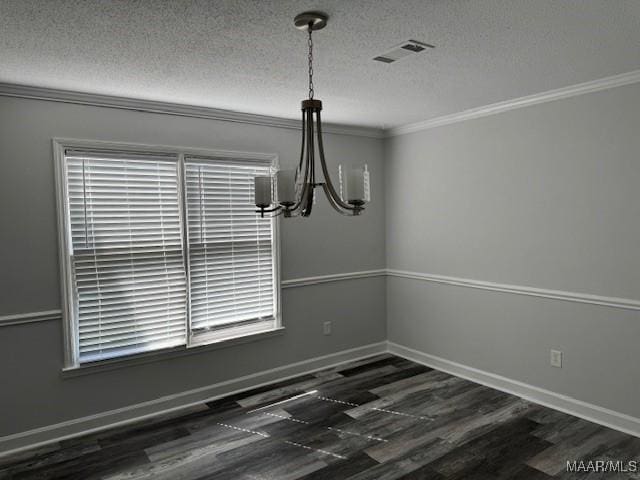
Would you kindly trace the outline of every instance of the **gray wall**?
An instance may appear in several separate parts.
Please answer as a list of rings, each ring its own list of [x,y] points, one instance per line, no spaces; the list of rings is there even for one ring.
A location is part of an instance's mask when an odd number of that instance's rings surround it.
[[[386,143],[385,166],[387,209],[387,268],[558,290],[640,299],[640,84],[636,84],[544,104],[392,138]],[[388,278],[388,338],[392,342],[636,416],[640,416],[638,355],[640,351],[640,312],[507,294],[400,278]],[[559,348],[565,353],[565,368],[555,369],[549,366],[549,349]]]
[[[337,161],[368,161],[373,180],[373,201],[367,214],[355,220],[333,213],[322,198],[312,217],[282,222],[282,279],[383,268],[390,268],[551,289],[640,299],[640,134],[640,85],[632,85],[388,139],[383,153],[381,140],[327,134],[327,152],[335,173]],[[638,404],[640,312],[435,284],[396,277],[364,279],[284,290],[282,296],[286,334],[252,343],[158,362],[71,378],[60,377],[63,357],[60,321],[0,328],[0,408],[3,413],[0,436],[153,399],[286,364],[386,339],[393,342],[640,417]],[[298,133],[290,130],[41,101],[0,98],[0,265],[0,315],[59,308],[56,222],[51,137],[63,137],[273,153],[279,154],[282,166],[294,164],[299,142]],[[549,367],[549,348],[565,351],[564,369]],[[334,335],[322,336],[322,321],[334,321]]]
[[[284,290],[282,299],[285,334],[251,343],[168,360],[73,378],[60,377],[63,360],[61,324],[55,321],[0,328],[0,411],[12,413],[1,417],[0,436],[137,403],[302,360],[385,340],[385,278],[378,277]],[[51,138],[60,137],[271,153],[278,153],[282,167],[295,165],[300,139],[295,130],[25,99],[0,98],[0,249],[2,274],[0,278],[0,315],[60,308],[55,195]],[[382,171],[382,140],[328,133],[325,138],[330,167],[336,175],[338,162],[367,162],[371,171],[373,196],[370,210],[356,219],[338,216],[321,197],[312,217],[281,222],[281,247],[282,279],[384,268],[384,206]],[[333,336],[322,336],[322,321],[333,320]]]

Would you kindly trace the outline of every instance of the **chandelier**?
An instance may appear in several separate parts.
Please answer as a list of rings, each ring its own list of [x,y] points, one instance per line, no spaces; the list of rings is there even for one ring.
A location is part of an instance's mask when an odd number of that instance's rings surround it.
[[[300,216],[309,217],[315,202],[315,188],[322,188],[331,206],[340,213],[346,215],[359,215],[364,209],[365,204],[370,201],[369,184],[369,173],[366,164],[354,166],[339,165],[339,186],[337,190],[332,183],[326,163],[323,143],[321,118],[322,102],[314,97],[313,70],[313,45],[312,32],[326,27],[328,16],[319,12],[305,12],[296,16],[294,20],[296,28],[308,32],[308,76],[309,82],[308,99],[301,101],[302,119],[301,127],[302,143],[299,161],[296,170],[279,170],[275,176],[255,176],[255,203],[261,216],[282,214],[286,217]],[[320,172],[316,172],[316,162],[319,158]]]

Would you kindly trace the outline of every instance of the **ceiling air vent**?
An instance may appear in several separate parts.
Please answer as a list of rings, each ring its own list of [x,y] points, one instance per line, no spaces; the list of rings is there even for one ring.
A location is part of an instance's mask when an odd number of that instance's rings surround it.
[[[431,49],[435,48],[434,46],[426,43],[413,40],[408,40],[380,55],[373,58],[373,60],[385,63],[392,63],[410,55],[422,52],[427,49]]]

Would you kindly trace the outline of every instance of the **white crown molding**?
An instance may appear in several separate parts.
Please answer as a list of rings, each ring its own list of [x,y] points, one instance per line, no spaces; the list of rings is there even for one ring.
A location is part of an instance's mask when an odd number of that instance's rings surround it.
[[[640,438],[640,418],[635,417],[592,404],[555,392],[489,372],[458,363],[432,355],[392,342],[388,342],[388,352],[423,365],[511,394],[518,396],[526,400],[617,430]]]
[[[387,275],[397,277],[457,286],[515,294],[580,303],[597,305],[628,310],[640,310],[640,301],[638,300],[616,297],[603,296],[573,292],[538,288],[518,285],[505,284],[455,277],[391,269],[387,269]]]
[[[0,83],[0,96],[45,100],[76,104],[116,108],[156,113],[241,123],[299,130],[300,124],[298,120],[239,112],[191,105],[81,92],[50,88],[4,83]],[[399,126],[384,130],[374,128],[332,124],[324,124],[324,132],[331,133],[376,138],[393,137],[496,114],[516,109],[640,82],[640,69],[630,72],[504,101],[422,121]]]
[[[300,129],[300,121],[291,119],[239,112],[213,108],[158,101],[146,100],[90,93],[86,93],[57,89],[4,83],[0,83],[0,96],[24,98],[94,106],[115,108],[155,113],[240,123],[298,130]],[[384,130],[366,127],[332,124],[323,124],[323,131],[327,133],[378,138],[384,138]]]
[[[21,451],[72,438],[140,421],[191,407],[226,396],[278,382],[324,369],[359,360],[386,352],[387,342],[383,341],[337,352],[270,369],[210,385],[158,398],[148,401],[59,423],[0,437],[0,457],[17,453]]]
[[[391,137],[420,131],[464,121],[483,117],[534,105],[613,88],[640,82],[640,70],[633,71],[596,80],[526,96],[467,110],[453,114],[391,128],[385,131],[387,137]]]

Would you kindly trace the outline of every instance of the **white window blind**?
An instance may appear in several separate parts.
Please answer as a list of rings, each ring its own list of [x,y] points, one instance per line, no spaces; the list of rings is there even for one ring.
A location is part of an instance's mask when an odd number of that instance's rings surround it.
[[[270,218],[261,218],[255,213],[254,196],[254,176],[270,174],[270,163],[257,162],[203,159],[187,157],[185,162],[186,199],[189,254],[190,299],[191,330],[194,336],[234,324],[273,321],[276,309],[274,286],[274,221]]]
[[[83,363],[178,345],[186,343],[186,278],[182,239],[177,156],[66,150],[65,157],[69,219],[69,252],[73,278],[75,335],[78,362]]]

